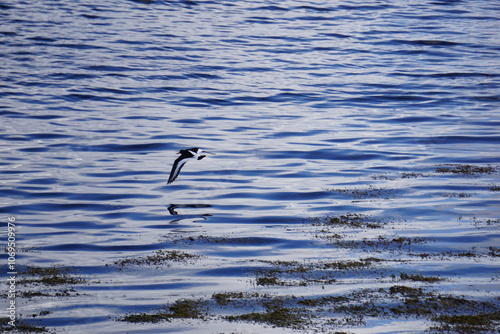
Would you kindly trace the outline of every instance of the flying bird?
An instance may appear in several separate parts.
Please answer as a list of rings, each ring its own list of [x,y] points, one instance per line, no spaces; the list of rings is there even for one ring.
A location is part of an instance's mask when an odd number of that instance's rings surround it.
[[[203,151],[199,148],[193,148],[189,149],[180,150],[177,154],[181,155],[174,161],[167,184],[172,183],[178,176],[182,168],[189,159],[195,158],[195,160],[201,160],[207,156],[201,152],[212,154],[214,154],[209,152]]]

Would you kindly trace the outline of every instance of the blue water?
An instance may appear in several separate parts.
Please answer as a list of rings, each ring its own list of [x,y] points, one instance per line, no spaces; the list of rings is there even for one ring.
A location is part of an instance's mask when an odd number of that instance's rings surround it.
[[[498,266],[487,250],[498,245],[498,172],[467,175],[435,172],[442,164],[465,164],[496,169],[500,163],[499,53],[498,22],[500,7],[495,1],[181,1],[37,1],[0,2],[1,77],[0,82],[0,213],[6,226],[7,217],[16,216],[18,245],[17,266],[68,266],[89,281],[74,287],[77,295],[66,298],[17,298],[20,320],[43,310],[51,312],[32,323],[60,332],[137,333],[281,332],[273,328],[250,323],[180,321],[157,324],[131,324],[115,320],[133,312],[147,312],[181,298],[207,298],[221,291],[252,291],[304,295],[333,294],[376,286],[379,278],[352,273],[340,284],[284,289],[255,287],[253,271],[259,260],[351,260],[369,256],[367,249],[345,250],[314,236],[318,229],[307,223],[308,218],[358,213],[392,221],[390,230],[344,231],[353,241],[381,234],[421,237],[427,240],[410,251],[434,253],[474,250],[480,256],[410,262],[388,269],[391,273],[402,269],[454,278],[441,289],[486,296],[498,279]],[[114,261],[145,256],[159,250],[177,250],[205,256],[198,261],[157,267],[139,266],[123,271]],[[426,323],[374,321],[348,330],[354,333],[424,332]],[[172,185],[165,184],[178,150],[197,146],[215,153],[201,161],[189,162]],[[376,249],[377,257],[407,258],[409,253],[391,249]],[[225,242],[198,241],[199,236],[219,238]]]

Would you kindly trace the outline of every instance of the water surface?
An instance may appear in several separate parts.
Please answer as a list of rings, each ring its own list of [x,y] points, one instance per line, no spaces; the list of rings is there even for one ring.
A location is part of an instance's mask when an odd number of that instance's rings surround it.
[[[19,319],[57,332],[140,333],[278,333],[293,329],[248,321],[228,321],[226,316],[264,310],[261,300],[225,308],[215,305],[214,294],[227,292],[266,293],[286,301],[327,296],[350,296],[356,292],[402,285],[498,304],[498,256],[499,74],[498,5],[490,1],[241,1],[106,1],[45,1],[0,3],[2,60],[0,67],[1,215],[16,217],[19,246],[17,261],[19,271],[32,267],[66,268],[85,281],[62,286],[19,284],[19,290],[46,294],[17,297]],[[353,325],[328,326],[319,321],[299,331],[348,331],[354,333],[422,333],[435,324],[428,318],[372,317]],[[208,319],[178,319],[157,323],[132,323],[119,321],[129,314],[151,312],[182,299],[199,299],[211,302]],[[276,260],[310,264],[357,261],[371,257],[384,260],[356,270],[310,270],[302,276],[278,265]],[[217,154],[200,161],[188,163],[174,184],[165,185],[177,150],[198,146]],[[381,222],[378,228],[314,224],[310,218],[345,215]],[[159,251],[176,251],[203,257],[184,260],[122,265],[124,260],[149,258]],[[443,278],[435,284],[401,279],[401,273]],[[330,311],[320,319],[340,319],[346,315]],[[275,284],[262,285],[261,277],[275,278]]]

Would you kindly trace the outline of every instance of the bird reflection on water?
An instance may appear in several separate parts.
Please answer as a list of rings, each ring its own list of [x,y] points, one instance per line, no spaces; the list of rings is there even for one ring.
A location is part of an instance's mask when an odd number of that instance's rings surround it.
[[[171,215],[178,215],[178,213],[176,209],[181,208],[205,208],[212,207],[211,205],[205,204],[171,204],[167,209]],[[211,216],[211,214],[202,214],[202,216]]]

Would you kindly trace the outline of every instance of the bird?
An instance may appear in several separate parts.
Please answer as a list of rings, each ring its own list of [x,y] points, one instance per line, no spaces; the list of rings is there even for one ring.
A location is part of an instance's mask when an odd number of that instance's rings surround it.
[[[195,160],[200,160],[206,157],[206,154],[202,154],[202,152],[212,154],[211,152],[203,151],[199,148],[192,148],[180,150],[177,154],[181,155],[174,161],[167,184],[172,184],[178,176],[182,168],[189,159],[195,158]]]

